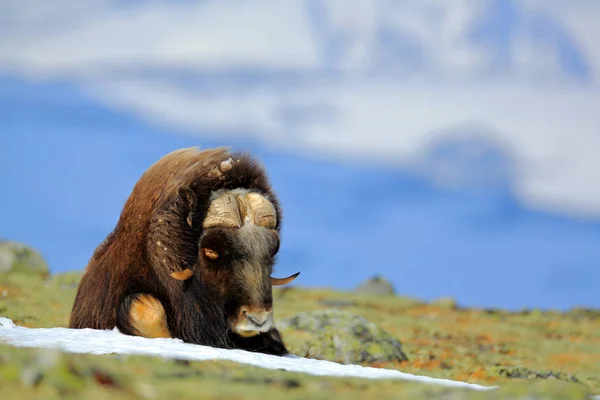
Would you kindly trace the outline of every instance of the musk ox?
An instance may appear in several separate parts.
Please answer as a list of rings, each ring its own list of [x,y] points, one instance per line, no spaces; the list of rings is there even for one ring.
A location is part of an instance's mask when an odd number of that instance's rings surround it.
[[[186,342],[224,348],[236,348],[278,355],[288,354],[281,335],[274,325],[272,286],[290,283],[300,273],[281,279],[271,276],[280,245],[281,207],[262,166],[247,154],[231,153],[225,148],[208,149],[186,148],[168,153],[147,169],[135,185],[123,208],[115,228],[94,251],[79,284],[69,323],[70,328],[112,329],[116,327],[124,334],[154,338],[178,338]]]

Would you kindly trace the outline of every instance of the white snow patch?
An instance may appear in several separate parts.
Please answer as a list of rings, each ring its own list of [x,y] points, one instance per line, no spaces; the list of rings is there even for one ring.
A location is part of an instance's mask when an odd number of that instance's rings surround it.
[[[12,329],[16,328],[16,327],[13,321],[9,319],[5,318],[0,318],[0,329]]]
[[[439,379],[405,373],[395,370],[374,368],[355,365],[346,365],[328,361],[303,358],[293,355],[281,357],[238,350],[228,350],[186,343],[178,339],[149,339],[124,335],[115,330],[72,329],[66,328],[29,328],[17,326],[9,319],[0,317],[0,339],[13,347],[57,348],[63,351],[73,353],[103,354],[114,353],[136,355],[148,355],[171,359],[185,359],[193,361],[214,360],[226,360],[269,369],[281,369],[289,371],[323,376],[352,377],[371,379],[399,379],[446,386],[479,390],[489,390],[497,386],[485,386],[458,381]]]
[[[293,355],[281,357],[239,350],[230,350],[185,343],[178,339],[150,339],[125,335],[119,332],[117,328],[105,330],[57,328],[29,328],[17,326],[8,318],[0,317],[0,342],[16,347],[41,348],[57,348],[67,353],[108,354],[122,354],[155,356],[163,358],[195,361],[216,360],[226,360],[268,369],[278,369],[321,376],[344,377],[353,377],[367,379],[397,379],[458,388],[464,388],[482,391],[495,389],[499,386],[486,386],[459,381],[435,378],[406,373],[396,370],[367,367],[356,365],[345,365],[329,361],[309,359]],[[600,395],[593,395],[591,400],[600,400]]]

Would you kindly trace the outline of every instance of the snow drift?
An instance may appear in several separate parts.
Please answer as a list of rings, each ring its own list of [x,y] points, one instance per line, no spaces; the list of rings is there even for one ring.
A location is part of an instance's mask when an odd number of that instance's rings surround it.
[[[495,388],[494,386],[485,386],[463,382],[415,375],[393,370],[341,364],[334,362],[304,358],[293,355],[281,357],[238,350],[229,350],[185,343],[178,339],[149,339],[125,335],[115,330],[72,329],[66,328],[29,328],[17,326],[9,319],[0,317],[0,340],[13,347],[58,348],[71,353],[105,354],[112,353],[155,356],[172,359],[184,359],[192,361],[215,360],[226,360],[269,369],[281,369],[289,371],[325,376],[354,377],[372,379],[400,379],[454,387],[462,387],[480,390],[487,390]]]
[[[11,319],[0,317],[0,341],[15,347],[44,348],[57,348],[65,352],[94,354],[98,355],[111,353],[155,356],[163,358],[195,361],[214,360],[226,360],[268,369],[279,369],[313,375],[343,377],[354,377],[366,379],[397,379],[458,388],[466,388],[483,391],[497,388],[497,386],[485,386],[458,381],[434,378],[405,373],[397,370],[375,368],[356,365],[346,365],[328,361],[303,358],[293,355],[281,357],[238,350],[221,349],[186,343],[178,339],[149,339],[124,335],[116,329],[106,330],[55,328],[29,328],[16,326]],[[593,400],[600,400],[600,396],[593,396]]]

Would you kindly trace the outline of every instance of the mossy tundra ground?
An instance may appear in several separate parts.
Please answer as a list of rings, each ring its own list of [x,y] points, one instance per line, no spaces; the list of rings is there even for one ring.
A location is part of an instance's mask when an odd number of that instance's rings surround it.
[[[408,360],[400,362],[378,362],[370,366],[395,369],[410,373],[488,385],[499,385],[500,389],[483,392],[434,386],[397,380],[377,380],[323,377],[263,369],[224,361],[180,362],[140,356],[106,356],[78,355],[32,349],[19,349],[0,343],[0,391],[2,399],[35,398],[72,398],[91,399],[110,398],[235,398],[239,399],[296,398],[392,398],[512,399],[518,398],[584,399],[593,394],[600,394],[600,310],[575,309],[565,313],[528,310],[513,312],[458,307],[451,300],[428,303],[395,295],[372,295],[323,289],[305,289],[291,286],[274,290],[276,318],[281,319],[301,313],[333,308],[343,309],[368,319],[400,341]],[[80,273],[54,274],[46,278],[16,274],[0,275],[0,316],[10,318],[18,325],[29,327],[66,327]],[[310,343],[312,333],[286,328],[281,331],[291,351],[297,355],[311,357]]]

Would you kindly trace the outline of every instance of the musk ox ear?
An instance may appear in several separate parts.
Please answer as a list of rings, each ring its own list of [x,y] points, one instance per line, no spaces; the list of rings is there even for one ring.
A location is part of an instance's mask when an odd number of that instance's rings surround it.
[[[178,190],[178,194],[181,199],[186,205],[188,212],[186,219],[186,221],[190,227],[192,226],[193,212],[195,209],[197,202],[197,198],[195,193],[188,187],[180,187]]]
[[[281,286],[289,283],[296,279],[296,277],[301,273],[299,272],[296,273],[286,278],[279,278],[271,277],[271,282],[272,286]]]
[[[194,276],[197,253],[197,232],[201,228],[194,213],[198,199],[193,190],[185,185],[178,188],[174,197],[161,205],[150,218],[146,239],[147,252],[149,259],[149,264],[158,271],[159,275],[167,273],[172,278],[179,281],[185,281]]]

